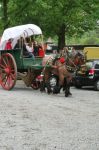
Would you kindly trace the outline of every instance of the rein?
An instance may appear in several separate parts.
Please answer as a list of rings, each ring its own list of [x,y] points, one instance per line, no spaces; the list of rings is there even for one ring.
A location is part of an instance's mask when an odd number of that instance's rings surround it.
[[[43,76],[44,74],[44,72],[47,66],[50,62],[50,61],[54,59],[51,57],[50,56],[46,63],[41,73]]]

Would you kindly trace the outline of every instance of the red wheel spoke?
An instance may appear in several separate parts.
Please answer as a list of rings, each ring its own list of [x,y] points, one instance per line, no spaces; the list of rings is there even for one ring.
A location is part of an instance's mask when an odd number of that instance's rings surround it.
[[[6,80],[6,74],[3,74],[2,80],[3,82],[5,78]]]
[[[8,78],[8,76],[6,76],[6,77],[3,83],[4,83],[4,87],[6,85]]]
[[[5,66],[1,64],[0,63],[0,68],[5,68]]]
[[[7,88],[9,86],[8,83],[8,76],[6,76],[6,77],[2,84],[3,84],[3,86]]]
[[[15,75],[11,73],[10,76],[13,80],[15,79]]]
[[[9,57],[8,61],[8,65],[12,68],[13,67],[13,63],[11,58]]]
[[[8,66],[9,64],[9,62],[8,57],[5,57],[5,59]]]
[[[14,73],[16,71],[13,69],[11,69],[11,73]]]
[[[8,76],[7,83],[7,84],[9,88],[12,83],[12,80],[10,76]]]
[[[6,63],[5,58],[6,57],[2,58],[2,59],[4,63],[6,67],[7,65],[7,61]]]
[[[12,60],[10,57],[6,57],[7,65],[8,66],[11,68],[14,68]]]
[[[0,68],[0,72],[4,72],[6,71],[2,68]]]
[[[13,65],[12,60],[10,57],[10,61],[9,61],[12,66],[14,67],[14,63]]]

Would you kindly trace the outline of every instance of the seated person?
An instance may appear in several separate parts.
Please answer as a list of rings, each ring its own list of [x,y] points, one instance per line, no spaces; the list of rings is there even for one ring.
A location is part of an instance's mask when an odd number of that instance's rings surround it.
[[[34,59],[33,48],[31,44],[32,43],[25,43],[26,49],[28,53],[28,55]]]
[[[20,39],[18,39],[14,47],[14,49],[24,49],[22,48],[26,45],[24,45],[25,42],[23,37],[20,37]]]
[[[34,41],[33,46],[33,52],[34,56],[38,56],[39,54],[38,55],[39,50],[38,45],[36,41]]]
[[[11,50],[12,48],[12,43],[11,39],[9,39],[6,44],[4,49],[7,50]]]
[[[34,58],[33,52],[33,48],[31,47],[27,41],[27,39],[25,39],[22,37],[19,39],[18,40],[14,48],[15,49],[20,49],[18,48],[23,49],[23,56],[28,57],[33,57]]]
[[[21,46],[20,39],[18,39],[16,44],[15,45],[13,49],[17,49],[21,48]]]
[[[44,57],[45,55],[44,49],[43,49],[42,45],[39,45],[38,48],[38,56],[40,57]]]

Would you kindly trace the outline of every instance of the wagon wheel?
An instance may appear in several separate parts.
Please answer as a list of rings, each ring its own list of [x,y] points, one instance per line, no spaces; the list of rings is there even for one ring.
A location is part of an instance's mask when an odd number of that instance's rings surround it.
[[[40,87],[40,83],[36,81],[33,81],[31,85],[31,87],[35,90],[39,89]]]
[[[1,86],[6,90],[11,90],[14,86],[16,82],[17,76],[17,68],[16,63],[13,56],[9,53],[4,53],[6,54],[2,54],[0,60],[0,74]]]

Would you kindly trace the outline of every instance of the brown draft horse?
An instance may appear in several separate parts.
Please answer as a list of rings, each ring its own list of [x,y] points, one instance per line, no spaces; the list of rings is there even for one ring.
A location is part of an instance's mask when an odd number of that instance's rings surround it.
[[[84,55],[83,55],[79,53],[78,53],[73,57],[71,57],[66,53],[65,52],[63,56],[63,53],[60,57],[60,58],[57,58],[53,60],[52,58],[50,62],[51,67],[50,68],[46,68],[45,66],[43,73],[44,73],[43,83],[42,81],[43,84],[41,86],[41,90],[42,92],[42,87],[46,88],[44,87],[46,86],[48,90],[48,93],[52,92],[51,91],[51,89],[48,83],[49,77],[50,79],[51,74],[54,74],[58,76],[59,80],[58,84],[54,89],[53,93],[59,93],[62,86],[63,88],[64,86],[65,91],[65,95],[66,97],[70,95],[71,95],[70,90],[70,84],[72,79],[72,75],[68,70],[68,66],[73,68],[74,69],[73,71],[78,67],[86,62],[85,61]],[[64,58],[63,61],[59,61],[62,60],[61,58]]]
[[[46,85],[48,92],[49,93],[51,93],[52,92],[51,90],[51,86],[50,88],[49,82],[48,82],[51,75],[52,74],[56,75],[57,77],[58,75],[59,80],[58,85],[57,83],[57,87],[56,85],[53,91],[54,94],[55,92],[56,94],[60,92],[60,90],[64,85],[65,89],[64,87],[65,93],[66,98],[67,96],[71,95],[70,90],[70,81],[72,80],[72,76],[70,72],[67,70],[66,65],[64,60],[64,62],[60,62],[60,59],[58,58],[54,60],[52,64],[50,64],[51,66],[50,68],[46,67],[45,68],[43,74],[44,72],[44,76],[43,81],[41,85],[41,89],[39,90],[43,91]]]
[[[67,66],[73,67],[71,68],[75,70],[75,68],[77,68],[84,64],[85,64],[86,60],[86,53],[84,53],[80,51],[75,51],[75,53],[71,52],[68,51],[67,48],[64,48],[61,52],[60,54],[62,58],[63,57],[64,57],[66,61]]]

